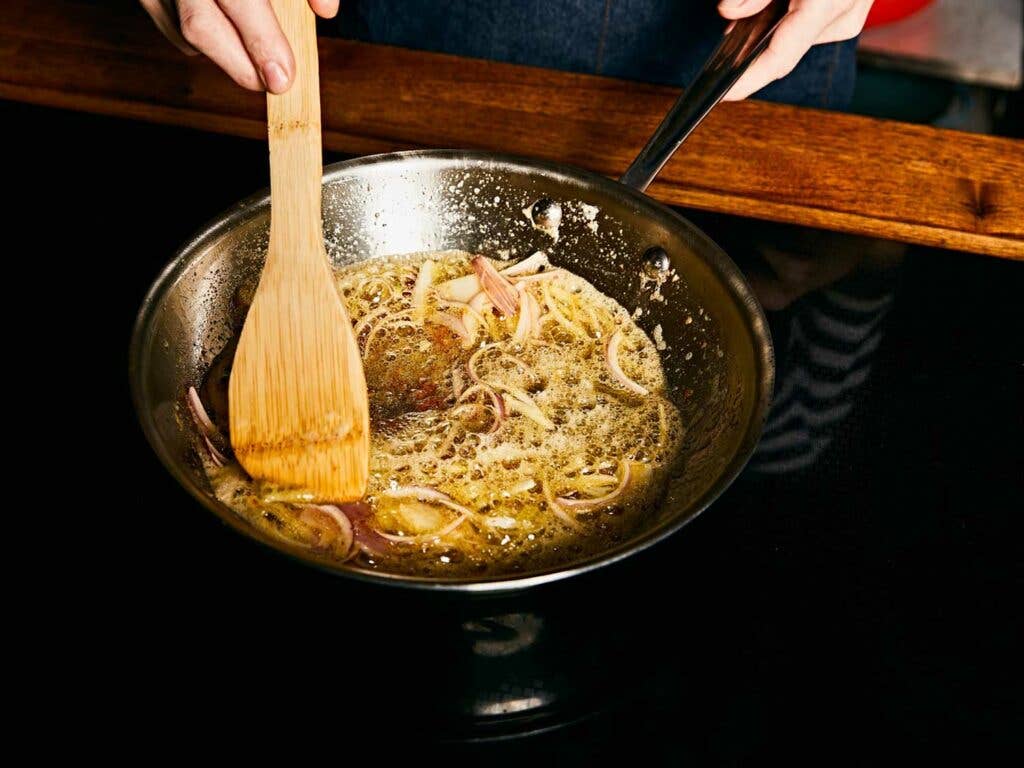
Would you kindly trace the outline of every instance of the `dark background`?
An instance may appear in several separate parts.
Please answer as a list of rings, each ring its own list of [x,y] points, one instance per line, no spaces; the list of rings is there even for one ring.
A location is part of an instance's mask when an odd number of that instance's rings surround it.
[[[444,747],[453,754],[500,762],[538,753],[571,764],[592,764],[618,745],[667,763],[817,755],[832,762],[881,761],[903,751],[1021,747],[1020,685],[1022,384],[1021,297],[1024,267],[1009,261],[912,248],[871,380],[828,453],[812,471],[767,483],[743,478],[719,503],[667,543],[606,573],[484,611],[532,613],[547,622],[552,638],[532,659],[467,666],[452,645],[465,608],[432,599],[407,600],[387,591],[368,592],[298,568],[240,539],[192,501],[161,468],[137,426],[127,390],[127,348],[132,322],[147,287],[178,246],[203,222],[267,183],[266,146],[258,142],[0,102],[11,154],[7,184],[20,202],[7,225],[44,234],[21,253],[33,286],[42,285],[41,309],[68,317],[67,352],[45,363],[68,392],[56,414],[41,385],[26,387],[32,410],[59,416],[84,486],[57,475],[52,484],[86,495],[82,510],[67,510],[84,527],[75,548],[88,556],[69,592],[87,591],[90,619],[84,630],[108,652],[93,663],[133,708],[186,694],[192,717],[223,708],[270,724],[275,712],[306,709],[305,685],[327,697],[348,730],[383,725],[426,745],[433,737],[479,735],[465,702],[510,677],[555,693],[545,726],[575,721],[561,730],[510,743]],[[264,701],[278,684],[291,692]],[[325,733],[301,735],[323,743]]]

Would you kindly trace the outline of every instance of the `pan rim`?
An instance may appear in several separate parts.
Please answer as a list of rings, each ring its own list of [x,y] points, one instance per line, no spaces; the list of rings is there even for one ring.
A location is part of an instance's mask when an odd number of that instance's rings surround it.
[[[774,383],[775,366],[771,335],[762,309],[738,267],[718,245],[685,217],[641,192],[605,176],[566,164],[511,155],[471,150],[415,150],[371,155],[330,164],[324,168],[323,185],[329,185],[356,171],[381,164],[411,165],[429,163],[461,168],[472,167],[519,171],[551,178],[586,189],[596,189],[613,197],[627,197],[641,215],[666,218],[674,228],[688,233],[690,241],[700,242],[699,255],[728,289],[754,340],[756,390],[752,414],[737,450],[720,478],[696,500],[688,512],[664,521],[625,543],[583,559],[521,576],[499,576],[488,579],[441,579],[363,570],[319,559],[302,548],[267,538],[224,505],[215,503],[181,468],[169,454],[152,418],[146,418],[144,387],[147,353],[160,298],[173,288],[205,244],[258,216],[270,204],[269,188],[246,197],[206,223],[180,247],[156,277],[143,300],[134,325],[129,348],[129,377],[133,404],[144,435],[162,464],[183,489],[224,523],[270,551],[333,575],[382,586],[399,587],[429,592],[485,594],[512,593],[592,572],[613,564],[662,542],[696,519],[728,489],[747,464],[759,440],[765,421]]]

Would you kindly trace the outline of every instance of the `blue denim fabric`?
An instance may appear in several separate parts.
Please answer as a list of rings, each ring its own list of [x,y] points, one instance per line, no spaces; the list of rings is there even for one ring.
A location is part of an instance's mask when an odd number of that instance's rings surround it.
[[[342,3],[339,25],[344,36],[365,41],[571,71],[598,74],[648,82],[684,85],[691,79],[720,38],[724,25],[712,0],[348,0]],[[762,89],[757,98],[805,106],[844,108],[852,97],[855,72],[854,59],[855,41],[813,47],[789,76]]]

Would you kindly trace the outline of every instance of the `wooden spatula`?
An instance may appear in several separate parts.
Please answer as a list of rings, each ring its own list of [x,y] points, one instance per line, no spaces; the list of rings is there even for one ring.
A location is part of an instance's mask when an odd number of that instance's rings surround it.
[[[269,249],[262,275],[240,337],[229,384],[230,441],[239,462],[255,478],[309,491],[315,501],[344,502],[363,497],[368,477],[369,425],[367,392],[361,358],[348,315],[335,286],[323,242],[321,215],[322,160],[316,22],[306,0],[274,0],[273,7],[295,54],[296,80],[287,94],[267,96],[271,178],[271,221]]]

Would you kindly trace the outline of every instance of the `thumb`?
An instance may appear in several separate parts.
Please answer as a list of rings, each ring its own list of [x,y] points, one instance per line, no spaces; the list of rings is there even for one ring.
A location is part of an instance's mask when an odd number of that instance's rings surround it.
[[[309,0],[309,4],[312,9],[318,16],[329,19],[337,16],[339,9],[339,0]]]
[[[718,5],[718,11],[723,18],[732,20],[745,18],[753,15],[765,8],[773,0],[721,0]]]

